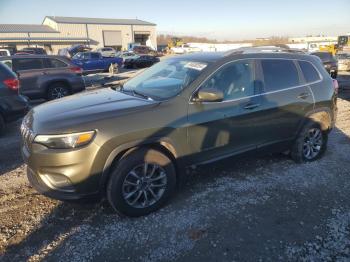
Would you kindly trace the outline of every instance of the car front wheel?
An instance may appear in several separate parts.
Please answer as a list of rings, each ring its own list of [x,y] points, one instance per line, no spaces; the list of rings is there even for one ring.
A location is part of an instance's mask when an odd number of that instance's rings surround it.
[[[296,140],[295,141],[291,151],[291,155],[292,159],[296,161],[297,163],[310,162],[314,161],[322,157],[325,152],[327,147],[328,137],[328,133],[321,128],[320,124],[313,122],[308,122],[303,128],[300,132]]]
[[[152,149],[140,149],[132,152],[120,160],[117,166],[112,170],[111,177],[107,186],[107,198],[114,210],[123,215],[135,217],[146,215],[160,208],[168,201],[175,190],[176,186],[176,174],[174,166],[170,158],[159,151]]]

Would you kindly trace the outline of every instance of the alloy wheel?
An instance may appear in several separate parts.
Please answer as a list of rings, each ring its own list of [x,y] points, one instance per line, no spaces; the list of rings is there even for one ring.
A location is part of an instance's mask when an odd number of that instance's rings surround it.
[[[54,87],[51,92],[51,97],[54,99],[56,99],[64,97],[68,95],[68,92],[66,88],[62,87]]]
[[[135,208],[145,208],[150,206],[158,202],[163,195],[166,189],[167,183],[167,177],[166,173],[164,169],[158,165],[150,163],[144,163],[133,168],[127,175],[124,180],[122,187],[122,191],[123,197],[127,204]]]
[[[320,153],[322,148],[323,142],[323,138],[322,131],[318,128],[313,128],[308,131],[303,144],[303,154],[306,159],[311,160],[317,157]]]

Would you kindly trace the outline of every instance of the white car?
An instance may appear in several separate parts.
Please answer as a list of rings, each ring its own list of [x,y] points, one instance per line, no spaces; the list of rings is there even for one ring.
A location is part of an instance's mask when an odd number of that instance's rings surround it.
[[[104,48],[100,48],[96,50],[97,52],[102,53],[100,54],[104,57],[115,57],[116,55],[116,50],[110,47],[102,47]]]
[[[11,56],[10,51],[6,49],[0,49],[0,57],[5,56]]]
[[[200,48],[196,47],[192,47],[187,44],[185,44],[180,46],[174,47],[172,47],[171,50],[176,54],[183,54],[187,53],[200,52],[201,50]]]

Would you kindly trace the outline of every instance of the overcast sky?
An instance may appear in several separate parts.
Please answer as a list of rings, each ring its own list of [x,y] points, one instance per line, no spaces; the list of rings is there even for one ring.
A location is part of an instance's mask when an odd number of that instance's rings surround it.
[[[156,23],[158,33],[186,34],[187,35],[204,36],[208,38],[223,40],[235,40],[274,36],[304,36],[310,34],[338,35],[350,33],[350,0],[291,0],[287,1],[279,0],[272,0],[268,1],[258,0],[186,0],[163,1],[155,0],[151,1],[139,0],[39,0],[0,0],[0,23],[25,23],[40,24],[46,15],[112,18],[136,18]]]

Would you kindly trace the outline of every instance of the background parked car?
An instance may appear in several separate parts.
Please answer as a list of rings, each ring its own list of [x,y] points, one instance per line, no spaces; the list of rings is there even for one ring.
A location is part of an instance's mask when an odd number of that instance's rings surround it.
[[[136,58],[131,58],[125,59],[124,63],[124,67],[127,68],[143,68],[152,66],[154,64],[159,62],[161,60],[157,57],[148,55],[142,55]]]
[[[77,53],[72,59],[72,63],[82,68],[85,74],[86,73],[104,72],[108,71],[112,73],[116,73],[122,65],[123,63],[123,59],[118,57],[104,57],[100,54],[102,53],[94,52],[84,52],[80,53]]]
[[[47,54],[46,50],[42,48],[26,47],[28,48],[24,48],[21,50],[19,50],[19,52],[32,53],[32,54],[45,55]]]
[[[130,50],[136,54],[144,54],[157,55],[157,52],[150,47],[148,46],[138,45],[140,46],[133,46],[132,50]]]
[[[126,52],[119,52],[115,55],[122,58],[123,58],[124,62],[127,59],[135,59],[139,57],[141,55],[136,54],[133,52],[128,51]]]
[[[336,58],[338,62],[338,70],[341,71],[350,71],[350,53],[338,53],[336,56]]]
[[[313,55],[318,56],[321,60],[325,68],[332,78],[336,78],[338,74],[338,63],[334,56],[331,53],[327,52],[314,52],[310,54]]]
[[[63,56],[65,56],[71,58],[76,54],[80,52],[87,52],[91,50],[92,49],[84,45],[79,44],[77,45],[73,45],[70,47],[61,49],[58,51],[58,55]]]
[[[35,53],[32,51],[25,52],[19,51],[21,52],[17,52],[13,55],[19,56],[26,55],[32,55]]]
[[[100,48],[96,50],[97,52],[102,53],[100,54],[104,57],[115,57],[116,55],[116,50],[110,47],[103,47],[105,48]]]
[[[16,75],[5,65],[0,63],[0,135],[4,129],[5,124],[18,119],[22,117],[27,113],[29,108],[28,101],[26,98],[18,94],[19,88],[19,81]]]
[[[0,49],[0,57],[5,56],[10,56],[11,55],[9,50],[5,49]]]
[[[0,62],[1,62],[9,66],[18,76],[21,82],[20,93],[31,98],[35,98],[56,99],[62,97],[84,90],[85,86],[82,76],[82,69],[72,63],[66,58],[58,56],[36,55],[29,55],[27,56],[13,56],[0,58]]]

